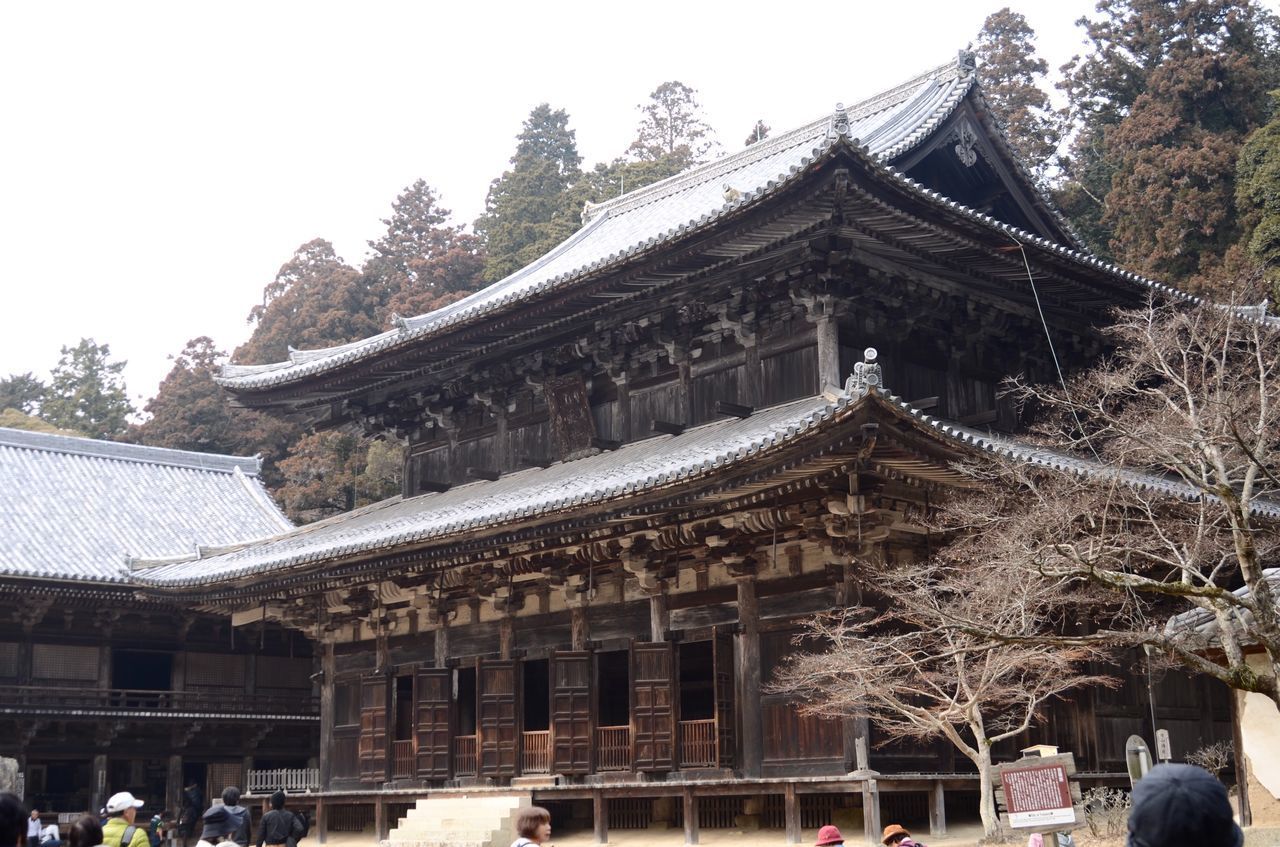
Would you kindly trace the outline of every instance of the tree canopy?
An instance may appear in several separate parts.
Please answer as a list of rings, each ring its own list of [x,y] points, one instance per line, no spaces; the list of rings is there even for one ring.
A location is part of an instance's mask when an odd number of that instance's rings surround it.
[[[53,369],[47,392],[40,402],[40,416],[58,428],[75,431],[92,438],[113,438],[124,433],[134,409],[128,398],[123,377],[125,361],[111,362],[109,345],[96,343],[93,338],[84,338],[74,347],[62,346],[59,364]]]
[[[681,82],[672,80],[662,83],[649,96],[649,100],[637,107],[642,115],[635,138],[628,151],[637,161],[668,162],[674,173],[704,161],[716,145],[713,131],[703,118],[696,90]]]

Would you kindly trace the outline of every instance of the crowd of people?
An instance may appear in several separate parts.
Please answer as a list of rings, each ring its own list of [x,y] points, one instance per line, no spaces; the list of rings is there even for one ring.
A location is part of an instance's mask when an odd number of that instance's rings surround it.
[[[158,814],[147,824],[138,823],[138,812],[146,803],[126,791],[112,794],[98,816],[85,815],[70,825],[65,847],[160,847],[167,833],[165,824]],[[250,810],[240,804],[241,794],[237,787],[224,789],[221,800],[200,814],[198,804],[199,793],[190,786],[184,793],[184,806],[176,829],[183,845],[199,830],[199,839],[194,847],[249,847],[252,843],[252,818]],[[40,810],[34,807],[28,814],[17,795],[0,792],[0,847],[64,847],[62,833],[58,823],[43,824]],[[296,847],[310,827],[305,816],[286,809],[286,793],[278,790],[270,798],[270,809],[258,824],[256,847]]]

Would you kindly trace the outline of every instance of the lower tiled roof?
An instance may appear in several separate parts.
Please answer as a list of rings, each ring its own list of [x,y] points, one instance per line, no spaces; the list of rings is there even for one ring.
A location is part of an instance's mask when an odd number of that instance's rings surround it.
[[[0,575],[112,583],[130,582],[129,559],[191,555],[199,545],[219,545],[277,534],[292,527],[258,480],[259,459],[175,450],[0,428]]]

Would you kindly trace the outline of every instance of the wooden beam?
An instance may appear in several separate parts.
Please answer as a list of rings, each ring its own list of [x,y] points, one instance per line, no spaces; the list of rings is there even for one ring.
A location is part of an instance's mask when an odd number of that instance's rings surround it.
[[[318,844],[325,844],[327,840],[327,812],[324,798],[317,795],[315,803],[314,821],[312,825],[315,832],[315,837]],[[322,783],[322,790],[327,790],[327,786]]]
[[[598,790],[593,793],[592,800],[593,814],[594,844],[599,845],[606,845],[608,841],[608,802],[602,792]]]
[[[801,822],[795,782],[788,782],[785,787],[784,794],[784,809],[786,840],[787,845],[797,845],[801,843]]]
[[[876,845],[880,844],[882,830],[878,787],[876,779],[868,779],[862,782],[861,793],[864,827],[864,837],[867,845]]]
[[[519,461],[522,465],[530,467],[547,468],[552,464],[552,460],[546,457],[538,456],[522,456]]]
[[[716,401],[714,408],[715,412],[720,415],[740,418],[743,419],[748,418],[753,414],[754,410],[753,406],[740,404],[724,401]]]
[[[476,479],[490,481],[497,481],[500,477],[500,471],[491,469],[472,467],[467,467],[466,472],[469,477]]]
[[[691,789],[687,786],[682,789],[683,825],[686,845],[697,845],[699,841],[698,805]]]
[[[654,433],[674,435],[678,435],[682,434],[685,428],[685,424],[659,420],[654,420],[651,426]]]
[[[437,480],[424,479],[419,482],[419,490],[423,492],[442,493],[448,490],[452,486],[448,482]]]
[[[591,439],[591,446],[604,451],[611,451],[619,449],[621,442],[617,440],[601,438],[597,437]]]

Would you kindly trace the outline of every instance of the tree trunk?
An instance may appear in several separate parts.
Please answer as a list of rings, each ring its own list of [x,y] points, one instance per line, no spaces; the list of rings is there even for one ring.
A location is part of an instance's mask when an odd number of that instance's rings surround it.
[[[999,832],[999,819],[994,800],[993,771],[990,746],[980,741],[978,745],[978,756],[975,762],[978,769],[980,785],[980,816],[983,826],[985,836],[990,837],[996,836]]]

